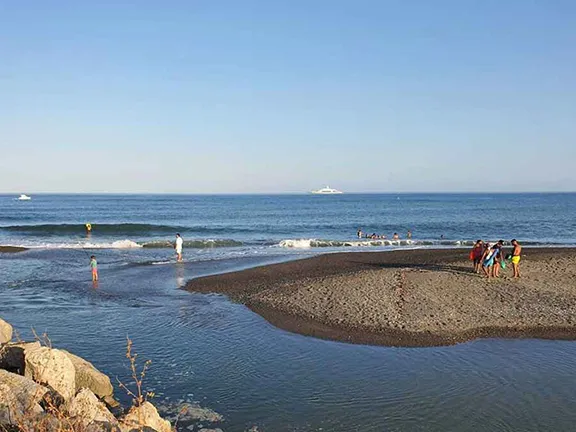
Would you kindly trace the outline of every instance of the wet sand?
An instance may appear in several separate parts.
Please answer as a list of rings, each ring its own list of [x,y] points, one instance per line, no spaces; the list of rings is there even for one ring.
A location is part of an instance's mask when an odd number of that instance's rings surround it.
[[[576,339],[576,248],[525,249],[521,265],[522,279],[513,280],[511,266],[501,272],[501,278],[489,280],[473,272],[467,249],[433,250],[326,254],[312,258],[194,279],[187,283],[186,290],[227,294],[233,301],[244,304],[276,326],[296,333],[346,342],[395,346],[432,346],[453,344],[481,337],[523,337],[557,339]]]
[[[10,246],[0,246],[0,253],[13,253],[20,252],[28,250],[28,249],[24,247]]]

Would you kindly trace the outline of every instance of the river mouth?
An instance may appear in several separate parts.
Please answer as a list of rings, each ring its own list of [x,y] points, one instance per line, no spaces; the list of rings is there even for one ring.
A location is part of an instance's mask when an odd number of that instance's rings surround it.
[[[38,333],[47,332],[55,344],[87,358],[114,379],[127,380],[129,372],[124,356],[126,336],[130,336],[141,359],[152,359],[152,366],[147,378],[147,389],[155,391],[160,405],[196,400],[224,415],[223,430],[241,431],[255,424],[263,431],[434,430],[571,430],[576,406],[571,380],[576,343],[565,341],[485,339],[447,347],[415,348],[392,348],[341,343],[303,336],[278,329],[243,305],[232,303],[223,295],[190,293],[179,288],[190,278],[282,260],[277,257],[196,261],[182,264],[152,264],[160,261],[154,251],[98,251],[101,279],[98,289],[93,288],[87,267],[77,251],[37,251],[0,255],[0,275],[2,294],[0,316],[13,324],[23,338],[30,338],[32,326]],[[117,390],[122,400],[129,401]]]

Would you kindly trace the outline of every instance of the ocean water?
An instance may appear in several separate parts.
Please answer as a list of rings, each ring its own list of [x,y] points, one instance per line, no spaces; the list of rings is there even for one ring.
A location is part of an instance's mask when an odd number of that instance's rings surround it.
[[[183,401],[196,401],[225,415],[225,431],[241,431],[255,424],[263,431],[474,431],[478,430],[511,431],[573,430],[576,419],[575,371],[576,342],[520,340],[480,340],[449,347],[425,348],[392,348],[354,345],[314,339],[277,329],[242,305],[232,304],[225,296],[190,293],[180,289],[190,278],[334,251],[393,250],[399,248],[460,247],[478,238],[490,240],[518,238],[525,245],[576,245],[576,194],[445,194],[359,195],[325,196],[37,195],[30,201],[16,201],[13,196],[0,196],[0,245],[19,245],[31,248],[19,254],[0,254],[0,316],[13,324],[26,339],[34,331],[48,333],[54,344],[84,356],[112,377],[126,381],[129,373],[123,352],[127,335],[133,340],[140,358],[153,360],[146,386],[157,393],[157,403],[169,411]],[[185,238],[184,264],[175,264],[171,243],[177,231]],[[91,253],[98,257],[101,280],[96,290],[91,283],[88,262]],[[358,227],[369,233],[385,234],[389,239],[374,241],[355,238]],[[94,231],[87,236],[83,224],[91,222]],[[395,231],[402,237],[400,241],[388,241]],[[411,242],[406,239],[408,229],[414,234]]]

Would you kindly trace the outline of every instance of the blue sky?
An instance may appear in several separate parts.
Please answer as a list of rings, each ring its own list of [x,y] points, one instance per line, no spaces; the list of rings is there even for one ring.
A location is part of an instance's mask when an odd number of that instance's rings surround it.
[[[316,0],[268,1],[16,1],[0,0],[0,192],[188,192],[192,193],[301,192],[328,184],[346,191],[575,191],[576,187],[576,8],[576,1],[513,0],[361,1]]]

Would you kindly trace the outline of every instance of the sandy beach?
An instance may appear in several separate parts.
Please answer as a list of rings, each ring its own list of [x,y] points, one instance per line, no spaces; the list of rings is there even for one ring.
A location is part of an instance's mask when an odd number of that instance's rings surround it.
[[[514,281],[510,267],[502,271],[499,279],[487,279],[473,272],[467,249],[431,250],[328,254],[306,259],[190,280],[186,287],[189,291],[223,293],[236,302],[242,303],[278,327],[301,334],[347,342],[396,346],[425,346],[448,345],[482,337],[527,337],[557,339],[576,339],[576,248],[525,248],[521,266],[522,278]]]

